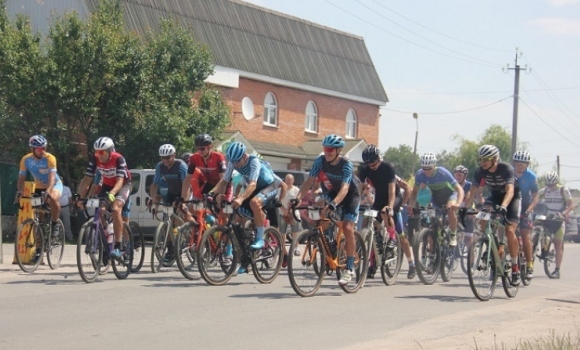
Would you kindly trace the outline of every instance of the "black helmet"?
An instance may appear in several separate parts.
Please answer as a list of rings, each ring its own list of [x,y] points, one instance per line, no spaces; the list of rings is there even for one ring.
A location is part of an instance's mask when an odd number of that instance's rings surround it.
[[[362,154],[362,158],[364,163],[371,163],[375,161],[380,158],[380,151],[374,144],[370,144],[363,150]]]
[[[192,155],[192,153],[188,152],[184,153],[180,156],[181,161],[182,160],[188,164],[189,162],[189,160]]]
[[[212,144],[212,137],[208,134],[201,134],[195,137],[195,146],[207,146]]]

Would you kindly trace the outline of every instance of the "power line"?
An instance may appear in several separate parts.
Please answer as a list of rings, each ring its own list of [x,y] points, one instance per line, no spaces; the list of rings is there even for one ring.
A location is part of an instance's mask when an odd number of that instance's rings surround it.
[[[502,91],[482,91],[460,92],[413,92],[401,93],[393,92],[389,93],[389,95],[468,95],[473,94],[471,95],[482,94],[490,94],[509,93],[512,91],[504,90]],[[541,89],[523,89],[519,91],[526,92],[542,92],[551,91],[574,90],[580,90],[580,87],[572,87],[568,88],[563,88]]]
[[[561,127],[565,130],[569,130],[570,129],[569,126],[562,125],[557,119],[553,117],[542,107],[540,105],[530,94],[526,93],[527,98],[528,97],[547,115]],[[577,126],[580,126],[580,125],[577,124]]]
[[[580,168],[580,166],[572,166],[564,165],[560,164],[561,167],[572,168]]]
[[[500,103],[508,99],[512,98],[512,96],[509,96],[504,98],[497,101],[480,106],[465,109],[461,110],[441,112],[421,112],[413,111],[415,112],[397,110],[393,109],[386,108],[382,108],[385,110],[403,114],[408,114],[417,113],[421,115],[436,115],[451,114],[455,114],[484,108]]]

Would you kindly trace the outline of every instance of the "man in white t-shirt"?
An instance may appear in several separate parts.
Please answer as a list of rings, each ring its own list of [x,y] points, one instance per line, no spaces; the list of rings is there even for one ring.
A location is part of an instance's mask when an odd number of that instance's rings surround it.
[[[70,217],[71,209],[70,205],[72,202],[72,193],[70,188],[66,185],[63,186],[63,191],[59,200],[60,206],[61,207],[60,214],[60,218],[63,223],[65,231],[65,236],[67,241],[71,242],[73,241],[73,237],[71,229],[71,222]]]
[[[289,200],[296,198],[297,195],[300,189],[294,185],[294,178],[292,174],[286,174],[284,181],[287,186],[287,191],[285,196],[281,202],[282,206],[280,209],[280,214],[282,218],[280,221],[280,232],[284,235],[287,231],[289,225],[291,229],[292,238],[299,230],[299,223],[294,220],[292,214],[289,210]],[[297,249],[294,253],[295,255],[299,255],[300,251]]]

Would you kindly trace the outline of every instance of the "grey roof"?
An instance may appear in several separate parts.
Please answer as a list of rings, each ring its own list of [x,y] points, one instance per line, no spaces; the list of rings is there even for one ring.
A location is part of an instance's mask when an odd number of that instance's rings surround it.
[[[300,146],[304,151],[308,155],[313,156],[317,156],[323,151],[322,146],[322,140],[317,139],[313,139],[305,142]],[[347,154],[351,149],[360,144],[363,139],[350,139],[345,141],[345,146],[343,149],[342,154]]]
[[[388,102],[388,98],[362,38],[238,0],[176,0],[170,1],[148,0],[121,0],[128,28],[142,34],[150,28],[157,28],[161,18],[176,19],[182,24],[192,28],[195,39],[209,47],[213,54],[214,64],[306,85],[379,101],[384,103]],[[95,11],[98,0],[86,0],[89,10]]]
[[[286,145],[268,142],[258,141],[254,140],[250,140],[251,144],[253,145],[255,149],[264,154],[270,154],[270,152],[284,154],[289,157],[295,155],[303,157],[307,155],[303,149],[297,146]]]

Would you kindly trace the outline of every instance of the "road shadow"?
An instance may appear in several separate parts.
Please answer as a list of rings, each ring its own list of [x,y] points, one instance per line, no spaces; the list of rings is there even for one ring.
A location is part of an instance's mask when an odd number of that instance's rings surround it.
[[[475,301],[480,302],[474,297],[453,296],[445,295],[415,295],[411,296],[398,296],[394,298],[407,299],[426,299],[438,301],[443,302],[471,302]]]
[[[560,299],[546,298],[547,301],[561,302],[565,303],[580,304],[580,301],[570,300]]]
[[[27,280],[9,281],[2,284],[13,285],[39,284],[50,285],[63,285],[82,284],[86,283],[80,279],[77,273],[68,273],[66,274],[44,274],[46,278],[31,280]],[[34,276],[42,276],[42,274],[34,274]],[[20,275],[26,275],[25,273]]]

